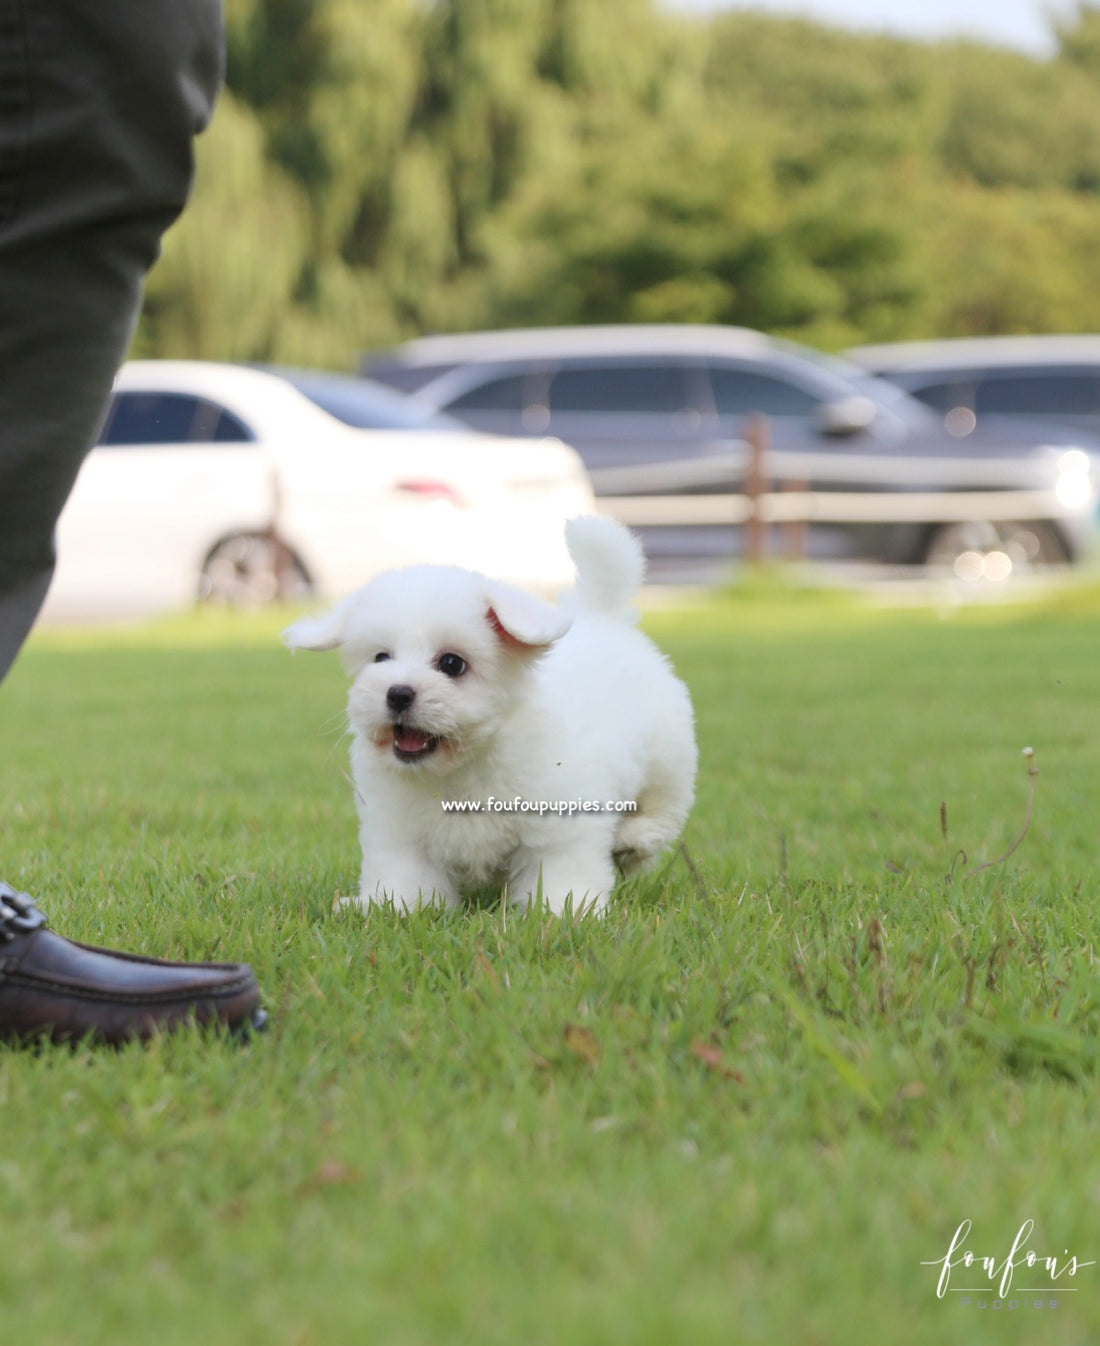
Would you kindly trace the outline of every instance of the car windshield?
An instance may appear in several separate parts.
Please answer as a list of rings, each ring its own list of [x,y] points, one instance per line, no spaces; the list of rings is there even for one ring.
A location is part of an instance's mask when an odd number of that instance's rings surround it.
[[[266,366],[268,371],[285,379],[319,407],[345,424],[358,429],[452,431],[467,430],[461,422],[445,414],[421,407],[401,394],[373,382],[358,377],[325,372]]]

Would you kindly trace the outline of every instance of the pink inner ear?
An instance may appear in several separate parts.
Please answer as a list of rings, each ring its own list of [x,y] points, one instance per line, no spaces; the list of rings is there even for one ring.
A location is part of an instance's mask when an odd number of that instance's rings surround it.
[[[521,649],[528,648],[525,643],[518,639],[505,629],[494,609],[490,607],[487,611],[486,617],[491,627],[505,646],[515,649]]]

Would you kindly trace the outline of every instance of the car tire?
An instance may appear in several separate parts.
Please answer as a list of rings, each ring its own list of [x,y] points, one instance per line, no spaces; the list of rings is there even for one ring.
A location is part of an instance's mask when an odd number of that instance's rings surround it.
[[[1023,521],[1001,522],[982,520],[943,524],[932,531],[924,555],[924,564],[928,569],[969,581],[1004,581],[1011,577],[1067,564],[1069,558],[1063,538],[1050,523],[1045,521]]]
[[[199,602],[237,608],[256,608],[276,602],[294,602],[310,597],[313,586],[302,562],[286,544],[270,532],[241,532],[222,539],[209,552],[201,569],[198,588]]]

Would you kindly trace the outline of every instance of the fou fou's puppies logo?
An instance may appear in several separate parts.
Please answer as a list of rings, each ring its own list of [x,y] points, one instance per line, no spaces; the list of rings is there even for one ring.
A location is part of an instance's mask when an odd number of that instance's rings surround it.
[[[940,1268],[935,1292],[938,1299],[957,1295],[959,1306],[1013,1310],[1056,1308],[1060,1295],[1077,1292],[1076,1278],[1081,1270],[1096,1266],[1095,1260],[1085,1260],[1065,1248],[1060,1253],[1042,1252],[1029,1246],[1036,1222],[1029,1218],[1021,1224],[1006,1252],[988,1252],[985,1246],[978,1250],[971,1244],[972,1222],[965,1218],[958,1226],[943,1257],[922,1261],[921,1266]]]

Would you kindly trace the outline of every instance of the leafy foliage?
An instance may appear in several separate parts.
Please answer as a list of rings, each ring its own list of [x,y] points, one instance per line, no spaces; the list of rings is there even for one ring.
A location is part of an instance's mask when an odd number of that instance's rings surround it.
[[[1024,330],[1085,330],[1100,326],[1100,266],[1092,242],[1100,225],[1100,10],[1084,3],[1057,21],[1058,56],[1044,61],[971,42],[930,44],[842,32],[810,22],[739,11],[698,18],[635,0],[596,6],[577,0],[327,0],[228,0],[229,91],[200,150],[196,198],[152,279],[138,351],[350,365],[360,350],[428,330],[594,321],[719,321],[764,328],[830,348],[860,340]]]

